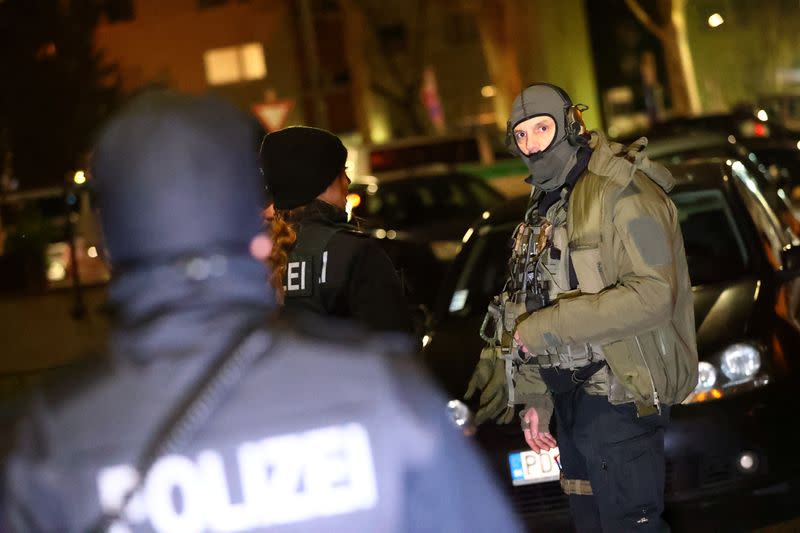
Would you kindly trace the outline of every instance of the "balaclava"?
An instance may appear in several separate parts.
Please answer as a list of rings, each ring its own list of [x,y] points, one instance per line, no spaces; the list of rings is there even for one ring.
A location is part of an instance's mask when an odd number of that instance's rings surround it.
[[[529,86],[513,101],[510,118],[507,123],[507,132],[506,141],[508,149],[523,160],[530,171],[533,184],[545,191],[555,190],[563,184],[569,172],[576,163],[579,144],[580,125],[572,124],[573,131],[567,131],[570,125],[566,124],[566,113],[573,103],[566,92],[553,85],[541,83]],[[529,156],[524,154],[517,145],[513,132],[515,127],[521,122],[537,116],[550,116],[556,123],[556,133],[550,145],[544,150]]]

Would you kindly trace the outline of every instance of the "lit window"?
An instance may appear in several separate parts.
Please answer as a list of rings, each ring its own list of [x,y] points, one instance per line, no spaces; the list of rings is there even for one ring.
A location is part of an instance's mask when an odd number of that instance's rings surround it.
[[[249,43],[242,45],[209,50],[204,53],[204,62],[207,82],[211,85],[220,85],[266,78],[267,70],[262,44],[258,43]]]

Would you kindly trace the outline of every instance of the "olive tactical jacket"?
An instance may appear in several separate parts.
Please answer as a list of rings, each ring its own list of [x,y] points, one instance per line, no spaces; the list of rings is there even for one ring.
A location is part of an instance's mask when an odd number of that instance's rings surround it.
[[[612,404],[635,402],[640,414],[660,404],[680,403],[696,386],[698,365],[692,295],[682,236],[675,206],[666,194],[674,184],[674,179],[664,167],[647,159],[643,154],[644,139],[632,150],[625,151],[621,145],[607,142],[600,132],[592,132],[590,143],[593,153],[587,169],[577,183],[569,199],[566,221],[570,252],[578,281],[578,295],[560,299],[550,306],[534,313],[518,325],[518,332],[531,353],[544,353],[564,346],[589,343],[602,349],[610,369],[598,373],[587,390],[592,393],[607,393]],[[535,365],[523,365],[517,384],[520,401],[532,404],[546,389]]]

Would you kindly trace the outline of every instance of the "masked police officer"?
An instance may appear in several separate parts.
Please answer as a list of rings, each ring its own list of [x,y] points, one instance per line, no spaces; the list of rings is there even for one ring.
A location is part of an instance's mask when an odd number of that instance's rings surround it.
[[[490,305],[499,333],[484,349],[467,394],[482,390],[479,417],[509,422],[515,402],[526,405],[521,415],[525,438],[535,453],[558,447],[563,467],[561,485],[570,498],[571,513],[578,531],[658,531],[663,504],[664,474],[664,431],[670,405],[683,401],[697,383],[697,360],[691,287],[676,208],[666,194],[675,182],[666,169],[644,157],[645,138],[626,149],[607,142],[599,131],[586,133],[581,116],[586,106],[574,105],[563,89],[543,82],[526,88],[513,103],[507,134],[508,147],[527,164],[533,189],[525,219],[516,230],[509,288]],[[557,443],[548,426],[555,410]]]
[[[373,330],[412,332],[412,318],[400,281],[387,255],[373,240],[350,224],[345,209],[350,180],[345,169],[347,151],[340,139],[328,131],[299,125],[268,134],[263,141],[261,151],[262,168],[274,201],[274,215],[271,223],[274,246],[270,260],[273,269],[272,282],[288,312],[303,310],[325,315],[352,319]]]
[[[105,127],[94,150],[93,177],[114,274],[108,297],[115,310],[109,360],[82,377],[38,395],[18,431],[17,445],[7,463],[0,515],[8,532],[177,532],[228,531],[322,532],[518,530],[510,511],[470,446],[445,414],[444,401],[403,357],[383,357],[375,352],[392,347],[382,340],[371,341],[336,327],[337,340],[326,340],[325,323],[313,324],[314,337],[304,337],[266,321],[273,306],[263,264],[249,254],[267,255],[271,243],[261,232],[262,186],[246,115],[220,100],[160,92],[140,95]]]

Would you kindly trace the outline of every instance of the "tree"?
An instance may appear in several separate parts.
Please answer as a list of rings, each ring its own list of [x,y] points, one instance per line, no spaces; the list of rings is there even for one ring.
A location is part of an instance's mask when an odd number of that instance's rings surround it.
[[[672,104],[673,113],[677,115],[696,114],[700,112],[700,102],[692,58],[689,50],[685,16],[686,10],[686,0],[656,0],[656,10],[662,23],[657,23],[646,10],[642,8],[638,0],[625,0],[626,4],[634,15],[645,28],[658,38],[662,45],[663,49]]]
[[[392,12],[385,3],[372,0],[354,0],[345,4],[351,8],[359,10],[363,15],[360,19],[367,22],[367,48],[374,53],[367,54],[366,60],[369,64],[369,90],[384,101],[393,119],[391,122],[396,136],[416,135],[425,133],[427,128],[420,100],[420,89],[423,75],[426,38],[425,31],[429,4],[428,0],[415,0],[411,10],[406,5],[398,12]]]
[[[0,3],[0,85],[0,140],[0,154],[11,153],[14,173],[22,189],[63,184],[66,173],[85,166],[85,157],[95,129],[115,107],[120,95],[118,78],[115,67],[106,63],[94,46],[94,29],[101,14],[100,2],[92,0],[7,0]]]
[[[519,66],[518,54],[519,40],[516,30],[514,5],[508,0],[465,0],[464,5],[472,12],[479,30],[482,45],[486,58],[487,66],[497,93],[494,99],[496,122],[499,129],[504,129],[507,114],[515,97],[522,89],[522,78]]]

